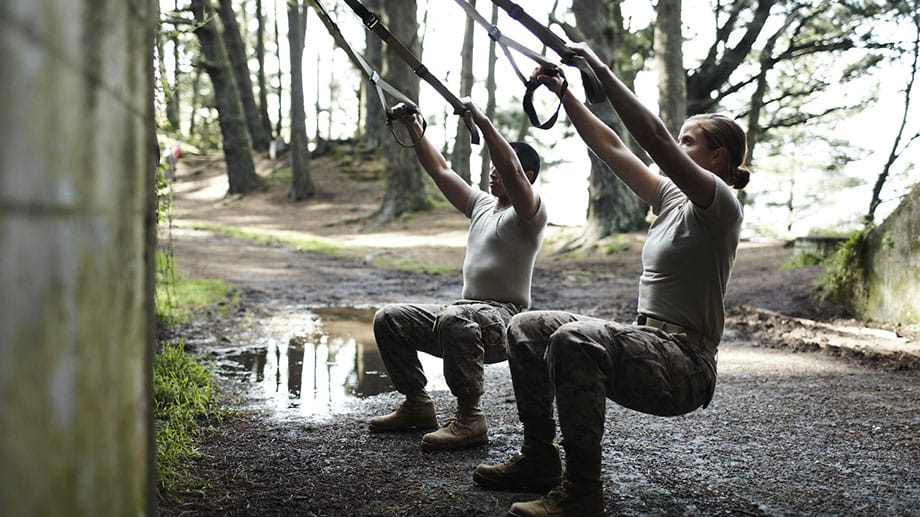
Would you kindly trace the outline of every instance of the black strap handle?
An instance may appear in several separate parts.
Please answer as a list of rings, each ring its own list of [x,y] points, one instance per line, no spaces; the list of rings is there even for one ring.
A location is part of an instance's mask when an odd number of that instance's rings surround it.
[[[540,129],[548,129],[552,127],[557,120],[559,112],[562,106],[562,102],[567,90],[568,83],[560,68],[550,69],[550,71],[562,75],[563,81],[558,94],[559,102],[552,116],[544,122],[540,122],[533,105],[533,94],[539,88],[540,84],[534,81],[528,80],[525,84],[526,89],[523,101],[523,108],[529,119],[532,125]]]
[[[495,4],[504,10],[508,15],[519,22],[535,35],[548,47],[560,55],[564,64],[576,67],[580,70],[587,100],[591,104],[605,101],[606,97],[600,82],[590,65],[580,56],[575,55],[568,47],[563,39],[544,25],[529,15],[517,4],[510,0],[491,0]]]

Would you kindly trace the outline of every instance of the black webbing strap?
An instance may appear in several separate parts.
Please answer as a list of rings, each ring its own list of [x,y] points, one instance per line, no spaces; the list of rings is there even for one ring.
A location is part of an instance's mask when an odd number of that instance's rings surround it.
[[[351,48],[338,26],[331,18],[319,0],[310,0],[320,19],[334,40],[347,54],[355,66],[359,68],[374,86],[379,100],[387,118],[387,125],[397,142],[404,147],[414,147],[419,141],[407,143],[402,140],[393,128],[392,123],[394,119],[391,108],[387,104],[384,91],[400,102],[404,103],[410,112],[416,115],[422,127],[422,136],[427,128],[427,121],[422,117],[416,104],[396,88],[381,78],[379,74],[371,68],[365,59]]]
[[[541,55],[535,52],[514,40],[502,34],[498,27],[489,22],[471,5],[465,0],[455,0],[464,10],[468,16],[487,30],[490,38],[498,44],[509,61],[513,69],[525,86],[525,94],[523,98],[523,108],[532,125],[541,129],[549,129],[556,123],[561,106],[561,99],[567,87],[567,82],[561,69]],[[522,73],[516,63],[511,52],[510,47],[535,61],[545,69],[550,70],[562,76],[563,84],[559,94],[560,101],[555,110],[554,114],[545,122],[540,122],[533,104],[533,95],[539,84],[533,82]]]
[[[504,10],[508,15],[522,24],[548,47],[560,55],[563,63],[578,68],[581,73],[587,101],[593,103],[603,102],[606,98],[599,80],[593,70],[583,57],[577,55],[568,48],[565,41],[547,27],[529,15],[517,4],[510,0],[490,0],[496,5]]]
[[[463,103],[455,96],[435,77],[429,71],[405,45],[392,35],[380,20],[378,16],[370,11],[358,0],[344,0],[360,18],[366,27],[374,32],[410,66],[418,76],[430,84],[454,109],[454,113],[461,117],[469,131],[472,143],[480,144],[479,134],[472,120],[471,113]]]

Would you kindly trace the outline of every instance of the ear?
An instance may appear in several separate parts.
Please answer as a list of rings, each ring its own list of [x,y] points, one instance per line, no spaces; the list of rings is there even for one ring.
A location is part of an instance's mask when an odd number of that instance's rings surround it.
[[[711,152],[710,161],[713,168],[712,170],[717,170],[721,172],[723,167],[726,162],[727,154],[727,149],[724,147],[720,147],[715,149]]]
[[[534,175],[533,171],[529,170],[524,170],[524,174],[525,176],[532,185],[534,180]]]

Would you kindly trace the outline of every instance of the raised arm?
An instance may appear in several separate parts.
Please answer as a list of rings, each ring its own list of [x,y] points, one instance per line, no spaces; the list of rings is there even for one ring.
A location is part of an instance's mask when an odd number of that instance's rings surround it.
[[[535,215],[540,205],[540,200],[524,170],[514,150],[491,122],[473,102],[466,98],[462,100],[470,110],[474,122],[481,131],[485,143],[488,148],[492,164],[499,175],[506,194],[517,214],[525,219],[529,219]]]
[[[698,164],[682,149],[680,144],[674,139],[658,116],[646,107],[626,85],[584,44],[574,44],[569,47],[576,53],[584,57],[594,70],[604,87],[607,96],[618,115],[635,139],[661,169],[688,197],[696,205],[706,207],[710,205],[714,196],[714,179],[712,173]]]
[[[625,145],[616,132],[591,112],[575,95],[565,92],[563,96],[563,105],[569,118],[581,137],[592,151],[641,199],[651,205],[657,189],[659,178]],[[542,68],[534,72],[533,79],[545,85],[558,94],[562,84],[562,78],[555,74],[547,74]]]
[[[414,148],[417,158],[424,169],[447,199],[456,209],[465,214],[470,197],[473,189],[458,175],[452,170],[444,157],[430,141],[424,135],[423,129],[419,124],[416,116],[408,110],[404,104],[398,104],[392,110],[392,114],[398,122],[404,124],[412,135],[412,141],[419,141]]]

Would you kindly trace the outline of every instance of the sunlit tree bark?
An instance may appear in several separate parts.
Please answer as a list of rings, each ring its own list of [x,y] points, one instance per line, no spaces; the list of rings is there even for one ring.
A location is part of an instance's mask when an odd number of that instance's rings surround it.
[[[681,0],[658,0],[654,37],[654,44],[656,67],[659,75],[658,84],[659,115],[667,128],[676,138],[686,116],[686,75],[683,65],[681,6]]]
[[[301,0],[288,0],[288,36],[290,48],[291,80],[291,147],[292,183],[288,198],[292,201],[298,201],[306,199],[314,194],[315,190],[311,174],[311,166],[306,128],[304,102],[302,62],[306,28],[306,12]]]
[[[263,131],[271,140],[272,132],[272,126],[268,111],[268,91],[266,82],[265,65],[265,18],[263,7],[262,0],[256,0],[257,33],[256,36],[256,55],[258,62],[257,79],[259,90],[259,97],[258,110],[260,123]]]
[[[401,147],[392,137],[384,140],[383,153],[385,157],[387,174],[386,187],[379,214],[379,222],[386,222],[405,213],[419,210],[427,206],[428,202],[422,179],[422,172],[413,150]],[[382,12],[384,22],[392,34],[417,56],[420,55],[418,41],[417,6],[415,0],[384,0]],[[417,103],[419,93],[420,79],[392,49],[384,47],[384,76],[386,80],[410,99]]]
[[[468,183],[471,182],[470,159],[472,148],[468,129],[462,120],[458,116],[456,134],[451,160],[453,170]],[[460,97],[467,97],[471,95],[474,80],[472,67],[473,63],[474,27],[474,20],[467,16],[461,55],[461,68]],[[470,4],[475,8],[476,0],[470,0]]]
[[[488,69],[486,81],[487,101],[485,113],[488,118],[494,120],[496,107],[495,92],[496,88],[495,73],[495,69],[497,58],[495,41],[490,38],[489,48]],[[483,145],[481,152],[481,165],[479,183],[480,190],[489,191],[490,156],[487,146]],[[492,3],[492,10],[490,20],[491,25],[495,27],[498,22],[498,6]]]

